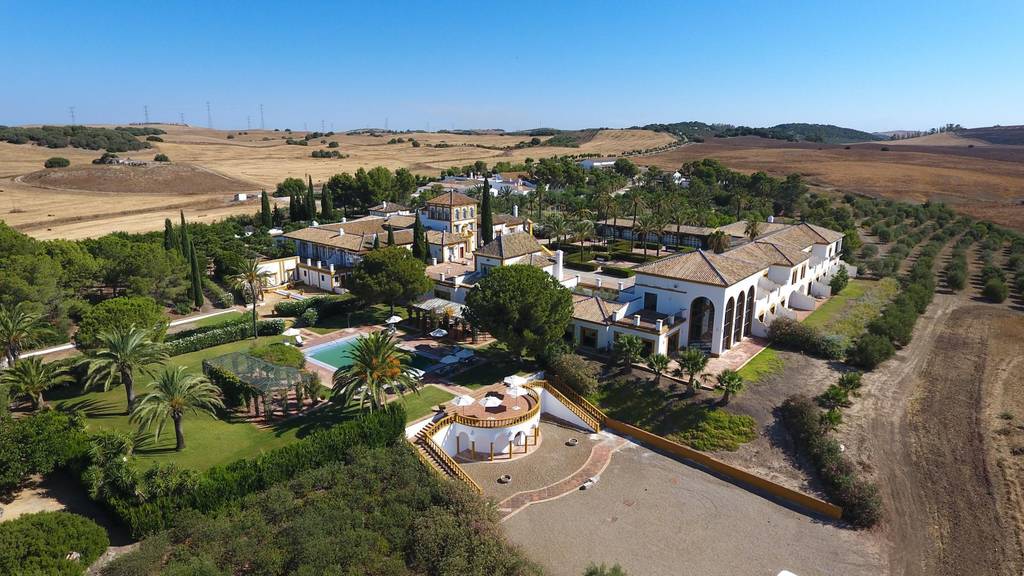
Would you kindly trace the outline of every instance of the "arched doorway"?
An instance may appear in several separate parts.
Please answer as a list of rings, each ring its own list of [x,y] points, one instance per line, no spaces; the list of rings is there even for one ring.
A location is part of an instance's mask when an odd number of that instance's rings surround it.
[[[520,431],[515,434],[513,440],[514,446],[525,446],[527,437],[524,431]]]
[[[714,305],[707,297],[699,297],[691,302],[690,311],[688,341],[688,346],[703,347],[709,348],[712,342],[713,336],[715,309],[714,311]]]
[[[745,302],[745,292],[741,291],[739,295],[738,295],[734,322],[733,339],[734,343],[739,343],[742,339],[743,333]]]
[[[751,331],[752,319],[754,315],[755,288],[752,287],[749,291],[747,295],[746,311],[745,315],[743,332],[744,336],[751,336]]]
[[[722,349],[727,350],[731,348],[732,344],[733,329],[735,312],[735,302],[733,298],[729,298],[726,305],[724,320],[724,327],[722,339]]]
[[[472,446],[470,436],[465,432],[459,432],[456,437],[456,454],[470,450]]]

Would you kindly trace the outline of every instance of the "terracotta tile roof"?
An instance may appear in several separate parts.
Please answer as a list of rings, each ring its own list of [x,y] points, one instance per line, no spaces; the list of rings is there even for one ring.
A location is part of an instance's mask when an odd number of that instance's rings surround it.
[[[802,223],[796,225],[792,225],[780,230],[765,235],[761,238],[772,242],[788,244],[802,249],[815,244],[829,244],[843,238],[843,233],[818,226]]]
[[[401,211],[408,211],[411,209],[404,205],[394,202],[385,202],[370,208],[369,211],[372,211],[388,213],[393,213]]]
[[[635,267],[634,271],[638,274],[645,273],[701,283],[722,286],[728,286],[758,273],[767,267],[738,258],[729,257],[729,253],[719,254],[698,250],[693,252],[674,255]]]
[[[502,224],[508,227],[514,227],[525,223],[525,219],[521,217],[518,217],[507,214],[495,213],[492,217],[492,221],[494,225],[498,225]],[[480,215],[478,213],[477,218],[478,224],[481,220]]]
[[[540,252],[542,251],[541,245],[537,241],[529,232],[519,232],[518,233],[504,234],[496,238],[476,251],[475,255],[497,258],[503,260]]]
[[[759,240],[752,243],[748,243],[732,249],[725,253],[729,257],[742,259],[767,267],[771,265],[791,267],[808,259],[811,255],[790,245]]]
[[[446,191],[432,198],[425,203],[428,205],[456,206],[473,205],[479,204],[477,200],[465,194],[454,191]]]
[[[599,324],[609,324],[613,322],[613,314],[626,304],[607,301],[595,296],[573,295],[573,318]]]
[[[444,246],[459,244],[464,242],[468,239],[459,234],[445,231],[427,230],[426,233],[426,237],[429,244],[442,245],[446,245]]]
[[[406,245],[412,243],[413,230],[399,227],[402,222],[395,222],[396,218],[406,217],[393,217],[389,219],[372,216],[344,223],[334,223],[313,227],[309,227],[284,234],[285,238],[310,242],[321,245],[345,250],[351,252],[361,252],[372,248],[374,234],[379,235],[381,244],[386,244],[387,227],[395,226],[394,235],[396,245]],[[408,216],[409,224],[413,222]]]
[[[678,234],[687,234],[699,236],[706,236],[711,234],[716,229],[707,227],[686,225],[680,225],[678,228]],[[632,218],[613,218],[599,221],[598,220],[597,225],[604,225],[622,228],[631,229],[633,225]],[[671,233],[675,234],[677,231],[677,226],[673,224],[666,224],[662,229],[662,233]]]

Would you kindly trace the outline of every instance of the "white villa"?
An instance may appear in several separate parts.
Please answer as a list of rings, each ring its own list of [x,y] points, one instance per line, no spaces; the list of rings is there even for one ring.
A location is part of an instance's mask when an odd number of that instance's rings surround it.
[[[645,344],[645,354],[656,352],[670,355],[688,346],[697,347],[714,356],[720,355],[748,336],[766,336],[768,326],[778,317],[796,317],[795,310],[813,310],[817,299],[830,297],[829,282],[840,266],[843,233],[810,224],[777,225],[754,241],[734,247],[721,254],[700,250],[675,255],[635,267],[635,286],[621,292],[617,300],[611,301],[594,296],[574,296],[573,337],[579,347],[597,351],[608,351],[620,335],[637,335]]]

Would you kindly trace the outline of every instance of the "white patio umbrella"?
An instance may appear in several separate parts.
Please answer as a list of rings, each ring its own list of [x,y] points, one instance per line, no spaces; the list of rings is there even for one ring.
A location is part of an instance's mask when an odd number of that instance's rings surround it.
[[[480,405],[486,408],[491,408],[496,407],[502,404],[502,400],[494,396],[486,396],[479,401]]]
[[[282,335],[289,337],[297,336],[300,334],[300,330],[296,328],[290,328],[281,333],[283,334]]]
[[[453,401],[453,405],[460,407],[471,405],[476,401],[472,396],[466,395],[462,395],[457,397]]]
[[[448,355],[440,359],[440,363],[448,365],[457,363],[460,361],[459,358],[453,355]]]
[[[442,338],[447,336],[448,332],[443,329],[439,328],[429,333],[430,336],[436,338]]]
[[[526,378],[517,374],[503,378],[503,382],[510,387],[516,387],[521,386],[527,382]]]
[[[388,324],[394,324],[398,323],[402,321],[402,318],[396,315],[394,315],[386,319],[385,323]]]
[[[475,354],[474,350],[462,348],[454,355],[461,359],[467,359],[473,357]]]
[[[421,369],[415,368],[410,368],[409,372],[411,376],[418,380],[422,378],[425,373],[425,371]]]
[[[511,396],[516,397],[524,396],[528,394],[528,390],[526,388],[519,386],[514,386],[507,389],[507,394]]]

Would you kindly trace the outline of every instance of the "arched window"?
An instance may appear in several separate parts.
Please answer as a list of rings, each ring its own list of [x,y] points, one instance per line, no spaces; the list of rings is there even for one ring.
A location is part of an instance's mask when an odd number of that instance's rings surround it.
[[[727,302],[725,310],[724,323],[724,327],[722,339],[722,349],[727,350],[731,348],[732,344],[732,334],[735,312],[735,303],[733,298],[730,298]]]
[[[752,319],[754,315],[755,297],[755,289],[753,286],[749,291],[747,295],[746,311],[745,316],[743,332],[744,336],[751,336],[751,331]]]
[[[693,346],[698,346],[703,344],[709,347],[712,343],[715,311],[713,303],[707,297],[699,297],[691,302],[690,309],[688,345]]]
[[[737,303],[735,315],[733,334],[733,339],[734,343],[738,343],[742,340],[743,334],[744,315],[745,305],[745,292],[741,291],[737,299]]]

